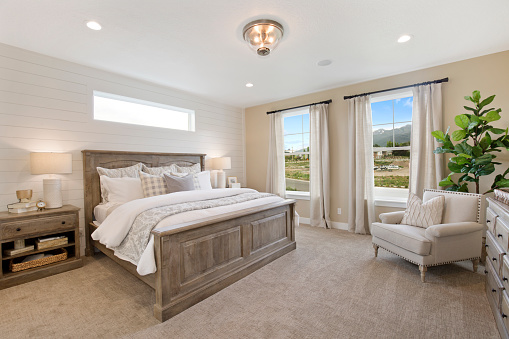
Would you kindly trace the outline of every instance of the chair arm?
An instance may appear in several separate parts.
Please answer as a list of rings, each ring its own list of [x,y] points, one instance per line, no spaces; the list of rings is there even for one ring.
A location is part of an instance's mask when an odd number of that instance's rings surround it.
[[[380,214],[379,217],[382,223],[387,224],[400,224],[403,218],[405,211],[396,211],[398,212],[394,212],[384,213]]]
[[[431,226],[426,229],[425,234],[427,238],[434,237],[444,237],[461,235],[483,230],[484,225],[473,222],[457,222],[459,223],[440,224]]]

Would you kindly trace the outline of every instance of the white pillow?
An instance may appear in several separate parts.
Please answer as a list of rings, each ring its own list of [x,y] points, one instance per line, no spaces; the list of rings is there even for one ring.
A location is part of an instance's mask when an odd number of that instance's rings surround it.
[[[198,182],[200,191],[201,190],[209,190],[213,189],[211,183],[210,171],[205,171],[198,173],[194,174],[194,175]]]
[[[440,224],[442,220],[442,215],[445,201],[445,197],[442,195],[435,197],[423,203],[419,197],[412,193],[410,193],[407,204],[407,208],[403,217],[401,224],[421,227],[426,228],[430,226]]]
[[[123,203],[138,199],[144,198],[142,186],[140,178],[132,178],[128,177],[118,178],[111,178],[107,176],[100,176],[100,181],[106,191],[107,191],[108,201],[114,203]]]

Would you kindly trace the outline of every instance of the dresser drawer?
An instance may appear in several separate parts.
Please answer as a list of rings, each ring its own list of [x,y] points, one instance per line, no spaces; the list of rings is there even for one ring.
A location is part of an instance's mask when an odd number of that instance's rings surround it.
[[[506,328],[506,329],[509,328],[509,299],[506,291],[505,290],[502,294],[502,298],[501,311],[502,321]]]
[[[501,280],[503,285],[505,289],[509,291],[509,256],[505,255],[503,259],[503,263]]]
[[[496,224],[496,233],[492,234],[496,236],[496,239],[498,243],[506,253],[508,252],[509,242],[509,227],[502,219],[498,218],[497,217]]]
[[[0,225],[0,240],[5,240],[13,238],[17,238],[43,232],[48,232],[66,229],[74,227],[76,220],[76,216],[73,214],[68,214],[59,216],[40,218],[30,220],[26,220],[4,223]]]
[[[486,261],[486,267],[487,271],[486,288],[487,297],[492,299],[493,302],[497,309],[500,313],[502,300],[502,295],[504,288],[495,270],[495,267],[490,263],[492,262]]]
[[[494,210],[489,207],[488,207],[486,211],[486,225],[488,229],[491,233],[496,234],[496,231],[495,233],[497,218],[498,216]]]
[[[502,276],[503,257],[505,253],[501,247],[497,242],[491,232],[487,232],[486,242],[486,246],[487,256],[486,262],[490,262],[493,266],[498,276]]]

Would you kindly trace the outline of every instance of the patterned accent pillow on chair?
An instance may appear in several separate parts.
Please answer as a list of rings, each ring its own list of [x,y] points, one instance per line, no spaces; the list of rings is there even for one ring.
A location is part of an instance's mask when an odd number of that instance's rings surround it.
[[[441,195],[431,199],[423,203],[419,197],[412,193],[410,193],[405,212],[401,224],[426,228],[430,226],[440,224],[442,220],[442,215],[445,201],[445,197]]]
[[[145,173],[140,171],[139,173],[142,185],[143,192],[145,198],[159,195],[168,194],[168,191],[166,183],[163,177],[158,175],[153,175]]]

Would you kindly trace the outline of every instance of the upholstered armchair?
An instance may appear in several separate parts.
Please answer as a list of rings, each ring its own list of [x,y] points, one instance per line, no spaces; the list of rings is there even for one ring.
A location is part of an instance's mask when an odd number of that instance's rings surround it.
[[[481,213],[482,195],[477,194],[426,189],[423,195],[423,203],[442,194],[445,198],[445,202],[442,217],[442,223],[425,228],[400,224],[406,211],[386,213],[380,214],[381,222],[372,223],[372,241],[376,258],[378,254],[378,249],[382,248],[405,259],[419,266],[422,282],[425,282],[425,273],[428,267],[466,260],[471,260],[473,264],[473,269],[476,273],[482,249],[482,237],[484,225],[480,223]]]

